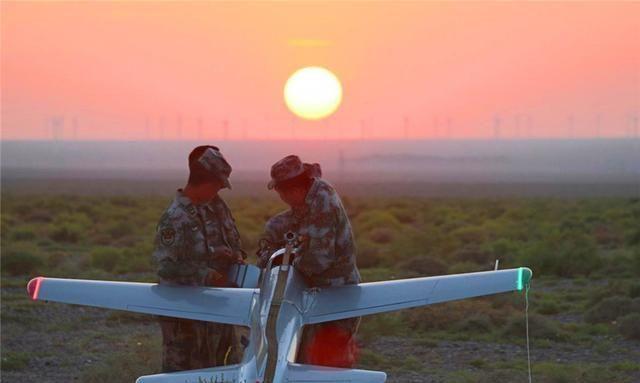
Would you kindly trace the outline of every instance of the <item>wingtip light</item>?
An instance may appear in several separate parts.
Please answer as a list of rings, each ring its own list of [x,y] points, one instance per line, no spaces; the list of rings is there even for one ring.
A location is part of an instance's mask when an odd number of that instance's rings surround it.
[[[37,277],[30,280],[27,285],[27,291],[32,300],[37,300],[42,282],[44,278],[45,277]]]
[[[525,267],[521,267],[518,269],[517,286],[517,290],[521,290],[527,286],[528,286],[532,277],[532,273],[531,269]]]

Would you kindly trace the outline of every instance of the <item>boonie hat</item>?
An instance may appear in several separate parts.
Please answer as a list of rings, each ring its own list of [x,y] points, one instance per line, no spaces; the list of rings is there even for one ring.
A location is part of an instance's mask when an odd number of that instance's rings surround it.
[[[272,165],[270,174],[271,176],[271,180],[268,184],[268,189],[272,189],[282,182],[296,177],[306,173],[311,177],[317,177],[321,176],[320,165],[316,163],[312,164],[307,163],[303,163],[297,155],[289,155]]]
[[[216,178],[222,181],[225,187],[231,189],[231,185],[229,181],[229,178],[232,168],[217,147],[208,147],[197,160],[199,164]]]

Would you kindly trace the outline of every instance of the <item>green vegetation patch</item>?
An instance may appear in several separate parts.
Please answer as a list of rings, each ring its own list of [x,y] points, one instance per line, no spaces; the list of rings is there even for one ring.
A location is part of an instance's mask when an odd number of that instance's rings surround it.
[[[624,383],[633,381],[631,377],[625,376],[619,373],[612,368],[598,364],[566,363],[542,362],[533,365],[533,376],[536,381],[548,383],[591,383],[614,382]]]
[[[531,314],[529,317],[529,333],[532,339],[538,340],[543,339],[555,341],[566,341],[569,337],[567,333],[562,329],[557,321],[551,320],[543,316],[535,314]],[[525,325],[525,320],[523,316],[513,316],[503,328],[503,334],[508,336],[521,338],[525,336],[526,332]]]
[[[343,195],[343,201],[353,224],[360,272],[365,282],[414,277],[491,270],[497,258],[501,268],[530,266],[535,276],[530,296],[530,332],[535,349],[586,347],[602,356],[618,350],[623,338],[637,342],[640,319],[640,200],[613,198],[575,199],[536,198],[506,199],[352,198]],[[92,322],[91,314],[74,321],[49,321],[47,325],[40,324],[43,313],[49,316],[48,307],[29,301],[23,289],[29,279],[38,275],[73,278],[156,281],[151,257],[156,223],[173,196],[77,196],[31,195],[27,198],[4,193],[1,219],[2,325],[17,331],[70,332],[75,324]],[[433,349],[450,340],[472,340],[476,342],[521,342],[524,337],[524,295],[507,293],[485,298],[472,299],[363,318],[359,336],[365,345],[381,336],[401,336],[416,347]],[[448,382],[479,382],[526,381],[523,363],[492,362],[480,354],[455,372],[430,370],[421,363],[420,356],[387,358],[364,348],[361,355],[362,367],[398,371],[420,371]],[[109,352],[96,348],[102,359],[85,371],[82,381],[133,381],[137,376],[159,371],[159,343],[144,348],[123,339],[109,339]],[[541,382],[574,382],[607,381],[624,382],[628,374],[637,377],[636,365],[621,362],[611,366],[582,364],[534,363],[534,380]],[[251,263],[266,220],[286,208],[277,198],[228,198]],[[99,322],[95,335],[152,318],[131,313],[112,312]],[[24,354],[3,349],[2,370],[19,370],[29,363]]]
[[[24,352],[3,352],[1,359],[1,369],[5,371],[19,371],[24,369],[28,366],[29,362],[29,354]]]
[[[603,323],[615,321],[618,317],[628,314],[633,310],[631,298],[623,296],[615,296],[604,299],[588,310],[585,314],[585,320],[590,323]]]
[[[134,382],[139,376],[159,373],[161,369],[161,349],[146,337],[140,337],[129,341],[125,350],[119,351],[112,351],[102,360],[83,371],[80,381],[87,381],[97,383],[126,382]]]
[[[618,322],[618,326],[620,334],[625,338],[631,340],[636,340],[640,341],[640,313],[632,313],[619,318]]]

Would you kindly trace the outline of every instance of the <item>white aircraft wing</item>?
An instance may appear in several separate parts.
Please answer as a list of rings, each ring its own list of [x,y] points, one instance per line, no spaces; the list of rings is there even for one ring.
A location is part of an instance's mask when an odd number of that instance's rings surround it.
[[[297,364],[288,364],[283,381],[289,383],[337,383],[383,383],[387,380],[385,372],[353,369],[346,369],[307,365]],[[243,382],[248,382],[248,380],[240,375],[240,370],[238,365],[211,368],[143,376],[137,379],[135,383],[203,383],[216,382],[220,383]]]
[[[228,366],[184,371],[143,376],[139,377],[135,383],[222,383],[241,382],[239,375],[239,365],[232,365]]]
[[[289,364],[287,368],[286,377],[286,382],[291,383],[334,383],[338,382],[361,383],[384,383],[386,380],[386,373],[379,371],[375,371],[352,369],[347,369],[326,367],[300,364]]]
[[[304,310],[305,323],[310,324],[392,311],[450,301],[524,289],[533,275],[529,268],[522,268],[451,275],[378,282],[327,288],[309,294]]]
[[[32,300],[51,301],[129,311],[148,314],[248,326],[253,296],[260,290],[245,288],[221,288],[170,286],[146,283],[121,282],[65,279],[39,277],[31,280],[27,288]]]

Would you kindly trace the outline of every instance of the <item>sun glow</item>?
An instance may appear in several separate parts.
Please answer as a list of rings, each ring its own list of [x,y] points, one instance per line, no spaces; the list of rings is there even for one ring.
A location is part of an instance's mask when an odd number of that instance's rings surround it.
[[[315,66],[313,67],[306,67],[298,70],[291,75],[287,81],[284,88],[284,96],[287,107],[295,114],[302,118],[312,120],[318,120],[326,117],[334,113],[339,106],[342,100],[342,87],[338,78],[331,72],[324,68]]]

